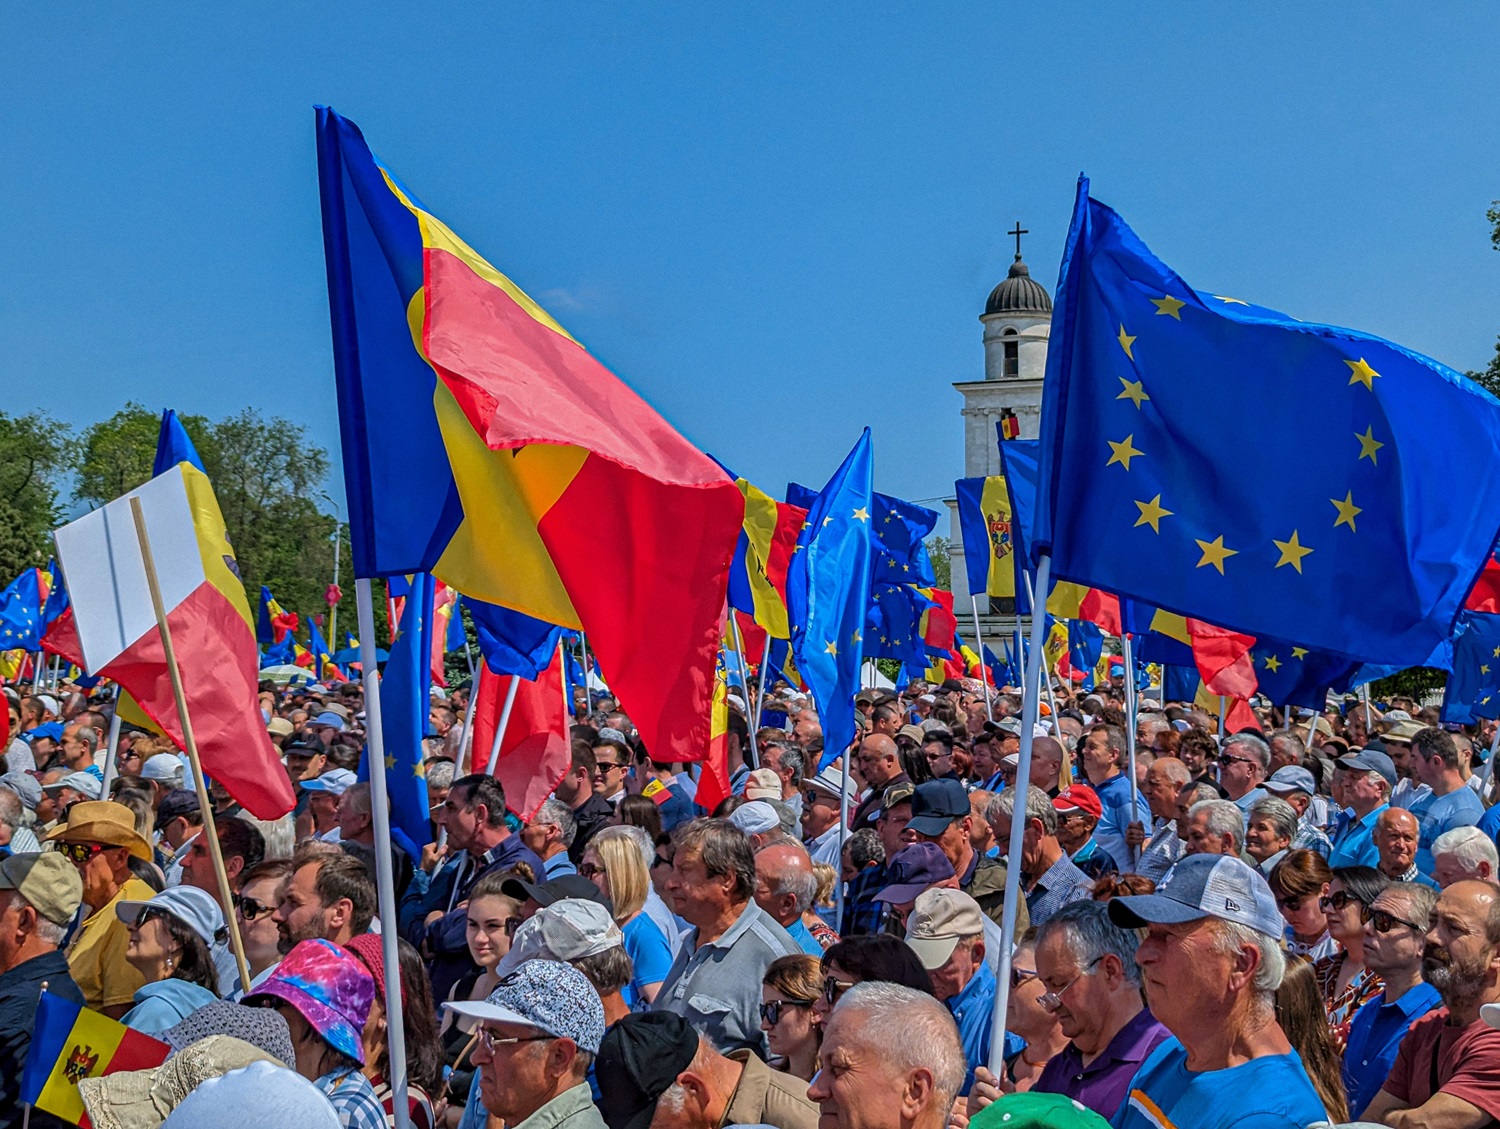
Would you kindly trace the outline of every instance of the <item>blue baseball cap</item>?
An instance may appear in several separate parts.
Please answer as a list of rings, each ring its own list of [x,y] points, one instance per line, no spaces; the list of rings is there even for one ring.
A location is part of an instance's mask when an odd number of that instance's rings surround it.
[[[1268,883],[1255,869],[1234,856],[1197,854],[1186,856],[1168,872],[1154,894],[1119,896],[1108,901],[1108,912],[1112,923],[1123,928],[1138,929],[1151,924],[1182,924],[1210,917],[1242,925],[1279,940],[1283,936],[1285,924]]]
[[[951,862],[936,844],[929,842],[921,842],[908,845],[896,853],[887,866],[888,885],[875,895],[875,900],[899,904],[913,902],[922,893],[938,883],[954,877],[956,873]]]

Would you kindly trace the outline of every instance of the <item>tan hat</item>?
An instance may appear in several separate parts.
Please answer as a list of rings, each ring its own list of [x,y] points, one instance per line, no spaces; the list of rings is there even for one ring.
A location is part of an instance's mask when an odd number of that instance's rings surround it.
[[[292,723],[287,719],[273,716],[267,724],[268,733],[273,736],[290,737],[294,731]]]
[[[44,918],[56,924],[68,924],[77,912],[82,898],[82,883],[77,868],[56,852],[14,854],[0,861],[0,890],[15,890]]]
[[[782,795],[782,782],[774,769],[762,768],[751,772],[748,777],[744,794],[747,800],[781,799]]]
[[[149,862],[153,859],[150,844],[136,831],[134,814],[124,805],[110,801],[80,801],[70,807],[67,814],[68,822],[56,828],[45,837],[49,841],[72,843],[95,843],[129,848],[132,855]]]
[[[905,737],[911,740],[919,746],[925,742],[926,738],[926,733],[920,726],[909,724],[902,727],[898,732],[897,737]]]
[[[155,1129],[193,1090],[206,1081],[256,1062],[286,1065],[257,1046],[228,1035],[212,1035],[177,1052],[159,1066],[146,1070],[120,1071],[100,1077],[81,1079],[78,1089],[91,1122],[98,1129]]]
[[[959,890],[946,888],[934,888],[926,891],[917,897],[908,919],[905,940],[925,969],[930,972],[943,966],[950,959],[961,938],[983,936],[983,914],[975,899]]]
[[[1413,737],[1424,728],[1421,724],[1414,721],[1401,721],[1390,730],[1382,736],[1386,742],[1396,741],[1410,743]]]

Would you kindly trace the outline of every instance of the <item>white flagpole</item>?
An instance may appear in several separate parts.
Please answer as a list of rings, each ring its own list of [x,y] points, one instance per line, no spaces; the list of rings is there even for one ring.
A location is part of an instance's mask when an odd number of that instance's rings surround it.
[[[393,1098],[393,1109],[398,1129],[410,1129],[407,1068],[400,969],[397,942],[399,931],[394,889],[385,754],[371,582],[368,578],[356,578],[356,607],[366,712],[366,720],[377,893],[377,907],[381,922],[382,960],[385,974],[389,1077]],[[419,613],[430,616],[430,609],[416,608]]]
[[[492,776],[495,774],[503,742],[509,723],[520,680],[519,675],[512,675],[502,708],[501,716],[497,724],[491,747],[487,769],[487,773]],[[563,678],[563,692],[564,702],[567,702],[566,678]],[[568,725],[566,709],[564,715],[564,727]]]
[[[752,735],[760,728],[761,719],[770,663],[769,654],[771,639],[768,634],[760,671],[759,686],[756,696],[754,705],[753,724],[749,727]]]
[[[750,697],[750,681],[744,652],[742,634],[733,609],[729,609],[728,616],[731,627],[737,662],[740,672],[742,689],[746,698]],[[759,768],[759,757],[755,729],[752,725],[749,729],[749,748],[752,769]],[[766,647],[769,648],[769,637],[766,638]],[[763,654],[763,667],[766,656]]]
[[[1020,897],[1020,862],[1026,825],[1026,802],[1030,787],[1029,775],[1032,757],[1033,730],[1038,718],[1044,660],[1042,643],[1045,630],[1045,598],[1050,581],[1051,556],[1042,556],[1037,565],[1035,591],[1043,596],[1043,615],[1035,615],[1036,602],[1034,598],[1031,631],[1031,660],[1025,671],[1025,689],[1022,704],[1022,724],[1010,834],[1006,858],[1007,876],[1001,928],[1002,932],[993,1014],[989,1069],[998,1078],[1003,1076],[1006,1014],[1010,989],[1017,910]]]
[[[1219,708],[1218,735],[1221,746],[1224,739],[1226,731],[1226,724],[1227,702],[1226,696],[1220,694],[1219,699]],[[1310,726],[1309,738],[1311,738],[1313,730],[1312,726]],[[1311,740],[1309,739],[1307,747],[1311,748]]]
[[[1122,630],[1122,656],[1125,669],[1125,678],[1127,709],[1126,742],[1127,740],[1131,821],[1137,821],[1139,816],[1137,791],[1136,708],[1137,691],[1135,666],[1130,634]],[[1138,861],[1137,850],[1132,847],[1130,851],[1133,872]]]
[[[976,596],[971,591],[971,602],[976,640],[978,649],[981,681],[984,688],[987,719],[993,722],[993,707],[986,665],[984,659],[984,645],[981,630]]]
[[[581,666],[585,692],[586,716],[591,716],[593,712],[593,705],[592,692],[590,684],[590,673],[589,652],[587,647],[586,634],[580,629],[579,636],[581,655]],[[565,715],[571,719],[574,715],[569,701],[565,710]],[[564,675],[563,683],[566,687],[566,676]]]
[[[849,815],[851,783],[849,773],[849,762],[853,754],[852,750],[846,750],[841,758],[842,774],[840,802],[839,843],[839,860],[838,869],[842,871],[842,853],[849,835]],[[838,928],[841,932],[844,927],[845,883],[841,880],[836,884],[835,897],[835,913]]]

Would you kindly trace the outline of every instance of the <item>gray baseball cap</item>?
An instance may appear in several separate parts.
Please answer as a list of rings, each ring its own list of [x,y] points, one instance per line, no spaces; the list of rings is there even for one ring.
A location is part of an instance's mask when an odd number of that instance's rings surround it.
[[[1307,769],[1293,765],[1278,769],[1262,786],[1281,797],[1299,790],[1311,796],[1316,794],[1316,786],[1312,773]]]
[[[1342,758],[1337,763],[1337,768],[1356,771],[1364,770],[1378,772],[1393,789],[1398,778],[1393,761],[1386,753],[1368,747],[1355,754]]]
[[[1154,894],[1116,897],[1107,903],[1111,922],[1123,928],[1142,928],[1151,924],[1182,924],[1210,917],[1242,925],[1279,940],[1283,936],[1285,925],[1267,881],[1252,867],[1233,856],[1197,854],[1186,856],[1169,871]]]
[[[69,788],[83,795],[86,799],[99,800],[103,793],[102,779],[84,771],[75,771],[49,784],[42,785],[42,791],[54,796],[63,788]]]
[[[524,963],[512,974],[503,978],[494,992],[484,1001],[453,1001],[443,1005],[453,1012],[481,1020],[490,1020],[528,1026],[550,1036],[571,1039],[581,1050],[597,1055],[605,1026],[603,1008],[598,993],[583,974],[568,964],[544,959],[533,959]]]

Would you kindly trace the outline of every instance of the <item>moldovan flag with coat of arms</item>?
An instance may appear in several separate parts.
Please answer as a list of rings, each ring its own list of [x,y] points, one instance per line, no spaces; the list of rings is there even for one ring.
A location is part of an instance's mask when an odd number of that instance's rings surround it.
[[[59,996],[43,991],[40,997],[28,1055],[22,1076],[20,1094],[22,1101],[42,1111],[86,1127],[91,1125],[79,1092],[78,1081],[116,1072],[151,1069],[165,1062],[171,1052],[169,1045]]]
[[[275,820],[294,807],[292,787],[269,739],[258,699],[258,656],[253,618],[212,486],[203,472],[184,460],[128,494],[57,530],[54,535],[72,609],[48,631],[49,647],[94,675],[112,678],[180,749],[184,740],[130,504],[132,497],[140,501],[203,771],[221,783],[235,800],[258,819]]]

